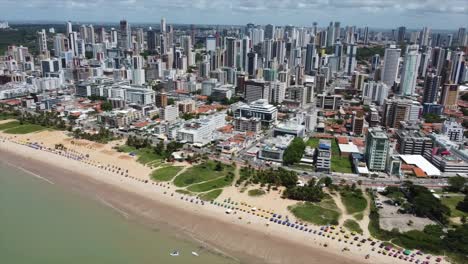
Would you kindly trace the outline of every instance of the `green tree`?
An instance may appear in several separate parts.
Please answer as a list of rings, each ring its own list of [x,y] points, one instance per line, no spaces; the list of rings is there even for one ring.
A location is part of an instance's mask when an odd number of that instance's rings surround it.
[[[467,181],[466,178],[459,176],[453,176],[455,177],[450,177],[448,180],[449,186],[447,189],[450,191],[454,192],[458,192],[463,191],[464,188]]]
[[[461,210],[459,211],[467,212],[468,214],[468,195],[465,195],[464,200],[461,201],[457,204],[456,209]]]
[[[113,108],[111,102],[107,101],[106,101],[102,103],[101,106],[101,110],[105,111],[108,112],[106,111],[111,111]]]
[[[290,144],[286,149],[283,156],[283,161],[285,165],[291,165],[300,161],[304,152],[306,145],[302,138],[298,137],[296,137]]]

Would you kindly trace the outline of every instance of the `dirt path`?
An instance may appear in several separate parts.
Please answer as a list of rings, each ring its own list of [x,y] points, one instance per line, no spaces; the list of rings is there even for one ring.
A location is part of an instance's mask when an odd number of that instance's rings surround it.
[[[360,223],[361,228],[363,231],[363,235],[369,237],[370,237],[369,227],[370,219],[369,217],[370,213],[371,199],[370,199],[364,189],[363,191],[363,195],[367,201],[367,205],[366,209],[362,212],[363,214],[363,218],[362,220],[358,220],[359,225]]]
[[[236,162],[234,173],[234,178],[231,185],[234,186],[239,178],[240,178],[240,165],[237,163]]]
[[[348,214],[346,209],[341,199],[341,196],[338,191],[335,195],[331,195],[333,198],[338,208],[341,212],[339,220],[339,225],[343,225],[346,220],[350,219],[354,220],[354,218],[350,215]]]

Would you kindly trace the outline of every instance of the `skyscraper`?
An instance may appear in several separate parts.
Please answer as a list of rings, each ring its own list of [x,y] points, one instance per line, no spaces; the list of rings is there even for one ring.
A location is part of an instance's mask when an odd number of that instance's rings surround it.
[[[418,50],[418,45],[412,45],[407,47],[407,51],[406,52],[402,71],[401,76],[400,87],[400,91],[399,89],[401,95],[413,95],[415,90],[416,82],[418,74],[419,55]]]
[[[463,74],[466,69],[466,67],[464,59],[464,52],[462,51],[457,51],[452,53],[451,60],[451,64],[450,81],[455,84],[458,84],[462,82],[462,78]]]
[[[420,31],[419,40],[419,46],[421,47],[425,47],[427,46],[429,42],[429,38],[431,33],[431,30],[429,28],[425,27],[424,26],[421,32]]]
[[[441,76],[437,76],[436,74],[432,73],[427,75],[425,80],[424,87],[423,99],[423,103],[434,103],[437,99],[437,95],[441,81]]]
[[[307,74],[311,74],[312,70],[315,69],[316,55],[315,43],[308,43],[306,49],[306,54],[305,69],[305,73]]]
[[[327,30],[327,37],[326,46],[328,47],[332,47],[336,40],[335,37],[335,29],[333,23],[334,22],[330,22],[330,23]]]
[[[345,71],[348,76],[352,76],[351,75],[354,71],[357,63],[356,60],[357,46],[353,44],[348,44],[347,47],[347,51],[345,65]]]
[[[161,19],[160,28],[160,32],[162,33],[166,33],[166,21],[164,17]]]
[[[225,66],[229,67],[236,68],[237,47],[237,42],[236,38],[230,37],[229,37],[225,39],[226,56],[225,59]]]
[[[382,81],[391,88],[393,86],[396,80],[399,68],[399,62],[401,51],[401,49],[395,47],[397,46],[393,45],[388,48],[385,49],[384,62],[382,73]]]
[[[467,28],[462,27],[460,28],[459,29],[457,35],[457,45],[460,46],[465,46],[467,38],[466,29]]]
[[[406,31],[406,27],[402,26],[398,28],[397,43],[404,43],[405,41]]]
[[[72,28],[72,24],[69,20],[66,24],[66,36],[67,36],[73,31]]]
[[[124,50],[128,50],[132,48],[131,34],[131,30],[130,26],[126,20],[121,20],[120,23],[120,33],[119,48],[123,49]]]
[[[248,64],[247,62],[248,67],[247,69],[249,76],[249,78],[255,78],[257,73],[257,53],[256,53],[252,51],[247,54],[248,58]]]
[[[339,39],[340,39],[341,28],[340,27],[340,22],[335,22],[334,25],[334,37],[333,42],[334,42]]]
[[[387,134],[380,128],[370,128],[366,137],[366,144],[365,155],[367,163],[368,168],[372,171],[384,171],[386,167],[387,158],[389,150],[389,140]]]
[[[264,35],[265,39],[273,40],[274,38],[275,26],[271,24],[269,24],[265,26],[265,31]]]
[[[363,41],[364,45],[368,45],[369,43],[369,29],[370,28],[366,27],[364,29],[363,37]]]
[[[458,103],[459,88],[457,84],[444,84],[442,87],[441,95],[440,100],[440,104],[444,106],[444,108],[449,109],[456,109],[458,108],[457,101]]]
[[[48,49],[47,48],[47,38],[46,34],[45,29],[40,30],[42,31],[37,32],[37,44],[39,53],[43,54],[47,53]]]
[[[147,32],[147,47],[149,51],[155,51],[157,47],[157,36],[156,31],[150,28]]]

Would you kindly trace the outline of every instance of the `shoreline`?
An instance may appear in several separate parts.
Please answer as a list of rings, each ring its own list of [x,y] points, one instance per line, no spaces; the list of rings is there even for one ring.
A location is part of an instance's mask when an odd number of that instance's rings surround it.
[[[115,175],[87,164],[45,151],[39,150],[23,145],[3,140],[0,144],[0,158],[56,184],[85,194],[109,207],[130,220],[140,222],[150,227],[161,225],[170,226],[176,233],[202,244],[206,244],[213,251],[238,259],[242,263],[321,263],[325,264],[340,263],[402,263],[403,261],[378,255],[374,252],[367,252],[365,247],[346,252],[341,252],[342,245],[335,241],[322,237],[292,230],[282,226],[269,226],[268,221],[247,215],[241,215],[246,218],[238,221],[237,216],[224,214],[224,209],[207,204],[201,205],[181,200],[185,196],[177,194],[168,195],[175,190],[168,186],[161,187],[153,182],[145,183],[139,180],[133,180],[123,176],[119,177]],[[364,259],[365,254],[372,254],[370,259]]]

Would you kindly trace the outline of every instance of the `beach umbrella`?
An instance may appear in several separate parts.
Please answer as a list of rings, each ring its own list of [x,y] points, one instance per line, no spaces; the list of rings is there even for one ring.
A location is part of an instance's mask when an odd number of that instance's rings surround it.
[[[403,251],[403,254],[408,255],[412,254],[411,253],[411,251],[407,249]]]

